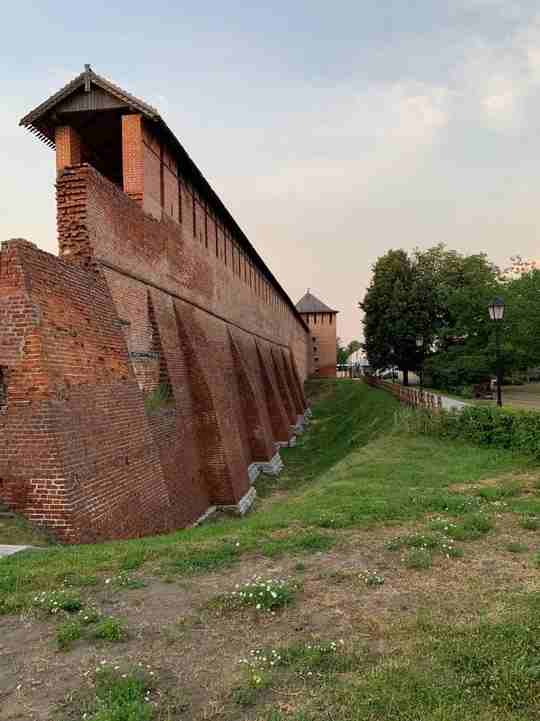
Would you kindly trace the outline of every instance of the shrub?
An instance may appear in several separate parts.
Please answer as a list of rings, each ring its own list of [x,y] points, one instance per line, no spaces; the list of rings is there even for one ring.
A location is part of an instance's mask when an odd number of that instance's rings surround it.
[[[416,431],[426,432],[443,437],[465,440],[477,445],[489,446],[519,451],[540,458],[540,412],[517,410],[487,406],[467,406],[458,412],[454,411],[441,411],[436,413],[420,410],[415,413],[413,419],[407,417],[407,427]]]

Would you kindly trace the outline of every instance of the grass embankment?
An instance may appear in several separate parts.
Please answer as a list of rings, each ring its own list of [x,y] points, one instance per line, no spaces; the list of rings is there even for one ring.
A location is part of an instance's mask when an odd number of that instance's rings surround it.
[[[53,539],[46,533],[38,529],[34,528],[22,518],[18,516],[10,514],[0,505],[0,545],[22,545],[45,546],[53,544]]]
[[[272,721],[383,721],[502,719],[517,721],[540,718],[540,596],[535,593],[540,504],[537,467],[529,460],[500,450],[483,448],[400,431],[398,407],[392,397],[355,381],[320,381],[309,386],[315,398],[313,424],[295,448],[283,450],[286,469],[280,477],[259,483],[262,499],[253,513],[243,520],[227,519],[192,530],[152,538],[27,553],[0,561],[0,606],[5,614],[22,613],[44,629],[47,644],[39,649],[39,658],[59,647],[68,655],[75,647],[84,682],[70,678],[66,704],[54,718],[82,719],[81,707],[91,721],[128,717],[134,721],[197,718]],[[98,644],[117,642],[115,660],[106,659],[104,671],[95,671]],[[119,605],[124,621],[117,639],[95,629],[116,627],[114,613]],[[29,683],[25,705],[44,703]],[[142,621],[146,607],[154,625]],[[170,697],[171,689],[180,689],[180,700]],[[59,702],[57,689],[48,702]]]

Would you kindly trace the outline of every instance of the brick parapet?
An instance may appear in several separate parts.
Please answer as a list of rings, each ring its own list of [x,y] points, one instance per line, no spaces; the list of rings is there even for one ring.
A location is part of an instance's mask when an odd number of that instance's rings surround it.
[[[144,213],[140,206],[86,164],[63,169],[57,182],[60,259],[45,253],[23,239],[3,243],[0,255],[0,369],[7,382],[7,398],[0,407],[0,498],[35,522],[52,530],[62,541],[79,542],[144,535],[189,525],[215,506],[242,511],[254,500],[249,469],[258,468],[273,473],[279,466],[274,443],[288,444],[300,407],[305,407],[299,375],[305,376],[309,361],[308,336],[295,315],[255,294],[244,277],[233,271],[206,243],[185,237],[182,226],[167,218],[160,222]],[[172,389],[167,407],[149,410],[144,397],[162,383]]]
[[[254,289],[215,253],[213,246],[207,246],[193,238],[183,225],[165,217],[160,221],[147,214],[121,190],[88,165],[68,169],[60,176],[57,186],[63,190],[58,196],[59,240],[62,257],[68,256],[85,267],[90,267],[92,259],[105,261],[108,265],[172,293],[247,330],[294,351],[301,376],[305,378],[309,372],[310,355],[305,327],[291,309],[269,302],[255,293]],[[65,210],[61,207],[66,201],[69,205]]]

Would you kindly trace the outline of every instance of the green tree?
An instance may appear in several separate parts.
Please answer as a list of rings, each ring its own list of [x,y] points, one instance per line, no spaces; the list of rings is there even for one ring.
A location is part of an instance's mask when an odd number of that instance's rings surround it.
[[[494,367],[493,330],[487,311],[488,302],[501,292],[501,283],[498,271],[484,254],[464,255],[448,249],[442,244],[426,250],[415,250],[410,256],[403,250],[390,250],[375,263],[372,281],[360,306],[364,310],[365,346],[370,364],[377,370],[397,365],[403,373],[405,385],[408,380],[408,371],[426,367],[440,387],[457,387],[486,377]]]
[[[371,367],[380,370],[396,365],[403,373],[404,384],[408,386],[408,372],[417,369],[421,362],[421,353],[417,346],[416,340],[419,335],[429,335],[430,321],[429,305],[424,298],[425,294],[413,261],[404,250],[390,250],[375,263],[372,281],[360,306],[364,313],[364,345]]]
[[[361,349],[362,345],[359,340],[353,340],[347,345],[348,357],[349,357],[357,351]]]
[[[530,368],[540,365],[540,271],[532,270],[507,283],[503,292],[506,304],[505,318],[502,336],[503,342],[503,355],[506,367],[525,371]]]
[[[431,296],[432,319],[430,352],[425,367],[437,387],[458,390],[469,384],[483,380],[495,370],[495,357],[493,325],[489,318],[488,306],[494,297],[504,292],[498,270],[484,254],[465,255],[447,248],[441,244],[424,251],[415,251],[415,263],[418,274],[424,279],[420,283],[428,288]]]
[[[340,365],[346,364],[349,355],[348,348],[342,344],[342,340],[338,337],[336,342],[337,364]]]

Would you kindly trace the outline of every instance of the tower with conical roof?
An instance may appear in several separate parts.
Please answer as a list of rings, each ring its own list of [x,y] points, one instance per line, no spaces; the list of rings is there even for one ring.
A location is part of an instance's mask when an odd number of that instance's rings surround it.
[[[296,305],[297,309],[310,328],[314,375],[320,377],[336,377],[337,354],[336,350],[337,338],[337,315],[338,311],[329,307],[315,296],[308,290]]]

